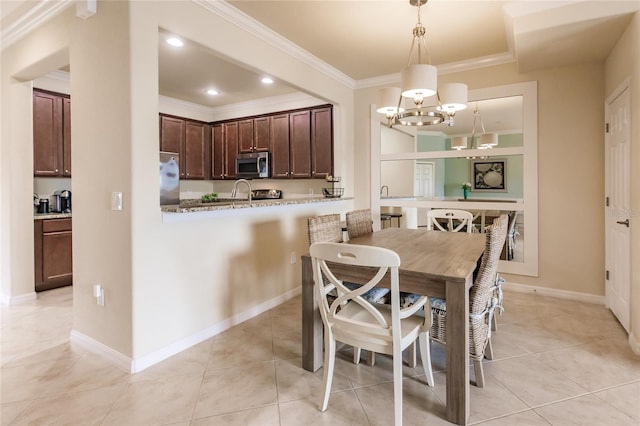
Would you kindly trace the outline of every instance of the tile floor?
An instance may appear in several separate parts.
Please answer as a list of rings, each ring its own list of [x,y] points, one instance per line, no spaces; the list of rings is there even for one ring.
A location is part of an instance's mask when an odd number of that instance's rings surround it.
[[[351,364],[348,348],[339,355],[328,412],[320,413],[317,408],[322,387],[322,370],[314,374],[301,370],[301,318],[299,297],[252,319],[140,373],[131,376],[68,342],[72,323],[70,287],[42,293],[36,302],[2,308],[1,345],[1,425],[48,424],[157,425],[316,425],[392,425],[393,407],[391,360],[378,354],[376,367]],[[495,360],[485,363],[486,388],[471,387],[471,424],[493,425],[640,425],[640,358],[629,350],[626,334],[608,310],[600,306],[507,291],[505,298],[505,313],[499,319],[499,330],[494,335]],[[433,365],[436,375],[436,388],[426,387],[422,369],[405,367],[404,394],[404,419],[406,425],[444,425],[445,376],[443,347],[433,343]]]

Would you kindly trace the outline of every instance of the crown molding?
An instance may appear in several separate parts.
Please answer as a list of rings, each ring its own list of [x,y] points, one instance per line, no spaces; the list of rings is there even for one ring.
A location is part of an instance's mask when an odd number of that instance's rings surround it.
[[[214,121],[246,115],[247,110],[276,111],[298,108],[302,106],[312,106],[325,104],[327,102],[301,92],[259,99],[216,107],[211,107],[162,95],[159,95],[159,103],[166,106],[173,106],[182,109],[209,116],[210,120]]]
[[[3,26],[0,32],[1,48],[3,50],[22,38],[49,19],[55,16],[76,2],[72,0],[59,0],[57,1],[40,1],[26,13],[7,26]]]
[[[215,115],[215,120],[219,120],[246,115],[248,110],[259,110],[265,112],[273,112],[310,106],[322,105],[328,102],[301,92],[295,93],[270,97],[216,107],[211,109]]]
[[[70,81],[70,73],[65,71],[60,70],[56,70],[49,73],[45,75],[45,77],[68,82]]]
[[[321,72],[345,86],[351,89],[355,89],[355,81],[345,74],[300,47],[284,37],[265,26],[263,24],[230,5],[226,1],[216,0],[191,0],[195,3],[264,41],[292,56],[298,60]]]
[[[485,67],[489,67],[513,62],[517,62],[515,56],[511,51],[503,53],[474,58],[466,60],[439,65],[437,66],[438,74],[443,75],[473,70]],[[356,81],[354,89],[363,89],[388,85],[400,85],[400,73],[396,73]]]
[[[163,104],[163,105],[179,107],[179,108],[192,111],[196,113],[207,114],[212,114],[216,110],[212,107],[209,107],[199,104],[170,97],[162,95],[159,95],[159,104]]]

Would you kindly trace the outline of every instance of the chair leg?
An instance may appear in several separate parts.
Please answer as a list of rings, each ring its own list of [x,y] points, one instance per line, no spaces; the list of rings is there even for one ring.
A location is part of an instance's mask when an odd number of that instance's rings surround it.
[[[416,368],[417,364],[417,358],[416,354],[417,352],[416,347],[416,343],[415,341],[409,346],[408,351],[408,365],[412,368]]]
[[[491,327],[492,331],[497,331],[498,326],[497,323],[497,316],[494,312],[494,315],[492,315],[492,322]]]
[[[434,380],[431,363],[430,352],[430,341],[427,333],[423,333],[419,335],[420,345],[420,350],[421,358],[426,377],[427,383],[429,386],[434,387]]]
[[[320,409],[323,413],[327,408],[332,382],[335,359],[335,349],[336,343],[331,332],[325,329],[325,345],[324,368],[324,382],[325,386],[322,404]]]
[[[473,360],[475,374],[476,378],[476,386],[480,388],[484,388],[484,376],[482,362],[480,358],[480,360],[476,359]]]
[[[491,339],[490,337],[487,341],[487,344],[485,348],[484,357],[489,360],[493,360],[494,356]]]
[[[394,398],[394,417],[396,426],[402,426],[402,374],[403,376],[402,368],[403,364],[402,355],[402,351],[399,346],[394,345],[393,354]]]
[[[359,364],[361,355],[361,348],[357,347],[354,346],[353,351],[353,363],[355,364]]]
[[[369,351],[367,357],[367,364],[370,366],[374,366],[375,364],[375,352],[371,351]]]

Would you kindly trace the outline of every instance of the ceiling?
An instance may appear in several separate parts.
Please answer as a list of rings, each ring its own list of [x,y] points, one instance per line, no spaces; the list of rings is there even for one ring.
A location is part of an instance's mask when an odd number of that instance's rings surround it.
[[[523,0],[513,1],[483,0],[428,0],[427,4],[421,7],[421,20],[426,27],[430,61],[442,73],[514,61],[521,72],[579,63],[600,62],[605,59],[640,6],[639,0],[616,1],[612,0],[588,1]],[[252,26],[266,27],[275,41],[282,36],[291,42],[291,48],[301,48],[311,54],[319,69],[329,70],[342,81],[355,87],[377,86],[382,79],[396,76],[407,63],[413,28],[418,19],[417,8],[410,5],[408,0],[294,0],[290,1],[246,0],[215,1],[199,0],[214,7],[233,6],[225,14],[241,26],[250,21]],[[290,94],[296,90],[277,80],[269,87],[260,83],[261,73],[227,61],[201,45],[186,40],[183,48],[177,49],[165,44],[168,33],[161,30],[159,40],[160,94],[213,108],[259,99]],[[3,27],[17,15],[45,7],[48,2],[41,0],[0,0]],[[221,95],[211,96],[204,94],[207,88],[216,88]]]
[[[603,61],[627,26],[640,4],[637,0],[619,1],[562,1],[430,0],[421,9],[421,19],[427,30],[427,40],[431,63],[439,67],[440,72],[515,61],[521,72],[579,63]],[[366,84],[367,80],[398,73],[407,63],[413,28],[418,19],[417,8],[410,5],[408,0],[297,0],[289,1],[251,0],[230,0],[229,4],[238,10],[238,16],[246,18],[245,14],[305,50],[352,81],[354,86]],[[189,42],[184,52],[179,53],[165,44],[163,35],[160,40],[160,82],[162,94],[214,107],[293,91],[279,82],[267,88],[258,83],[260,74],[227,62],[201,46]],[[222,93],[217,98],[203,95],[205,87],[214,86]],[[194,66],[183,67],[184,62]]]

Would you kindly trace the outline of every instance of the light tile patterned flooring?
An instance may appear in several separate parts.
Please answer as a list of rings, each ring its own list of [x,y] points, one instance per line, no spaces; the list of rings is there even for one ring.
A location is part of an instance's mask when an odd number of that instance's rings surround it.
[[[42,293],[36,302],[2,308],[1,345],[1,425],[48,424],[157,425],[316,425],[392,425],[393,403],[391,360],[378,354],[376,367],[352,364],[348,348],[339,354],[329,409],[324,414],[317,410],[322,387],[322,370],[312,375],[301,368],[301,317],[299,297],[275,308],[140,373],[131,376],[68,342],[72,323],[70,287]],[[640,425],[640,359],[628,347],[626,334],[608,310],[601,306],[507,291],[505,299],[505,313],[499,319],[499,330],[493,335],[495,360],[485,363],[486,388],[471,387],[471,423],[491,425]],[[445,380],[443,347],[433,343],[433,364],[436,380],[435,389],[426,386],[421,365],[415,370],[405,366],[404,393],[404,419],[406,425],[444,425]]]

